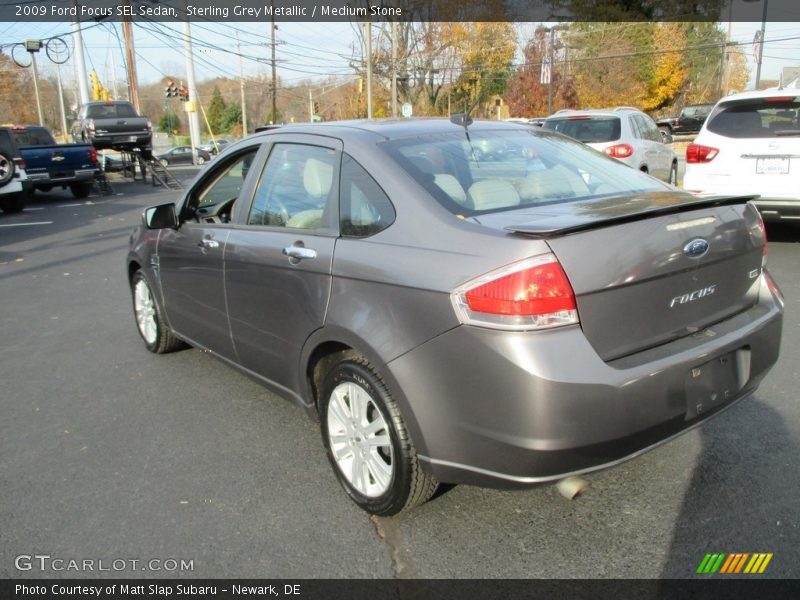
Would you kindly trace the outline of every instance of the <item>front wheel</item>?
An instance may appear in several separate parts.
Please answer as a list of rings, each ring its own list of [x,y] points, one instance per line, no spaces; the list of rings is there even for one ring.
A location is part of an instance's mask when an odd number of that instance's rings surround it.
[[[169,163],[168,159],[164,158],[162,158],[157,161],[161,164],[162,167],[166,167],[170,164]]]
[[[131,288],[134,312],[139,333],[149,351],[159,354],[173,351],[181,348],[186,345],[175,336],[166,323],[154,298],[150,285],[141,271],[137,271],[131,279]]]
[[[206,161],[206,160],[203,156],[199,155],[198,155],[196,159],[196,164],[199,165],[203,165]]]
[[[329,372],[322,385],[319,406],[322,434],[328,457],[340,482],[352,500],[365,511],[380,516],[392,515],[427,501],[437,489],[439,483],[420,468],[416,452],[403,419],[393,398],[374,367],[361,355],[351,351],[345,353]]]

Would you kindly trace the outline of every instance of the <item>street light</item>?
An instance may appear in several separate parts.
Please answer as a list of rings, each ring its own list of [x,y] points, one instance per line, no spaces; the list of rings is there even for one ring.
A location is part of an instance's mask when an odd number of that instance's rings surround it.
[[[25,50],[30,53],[32,64],[34,84],[37,107],[39,121],[39,125],[44,125],[38,81],[38,74],[35,54],[39,52],[43,44],[39,39],[27,39],[24,44]]]

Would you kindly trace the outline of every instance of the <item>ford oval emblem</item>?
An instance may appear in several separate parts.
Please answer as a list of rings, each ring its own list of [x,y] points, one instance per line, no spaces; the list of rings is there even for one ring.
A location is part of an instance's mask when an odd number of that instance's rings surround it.
[[[710,247],[709,243],[705,239],[697,238],[687,243],[683,249],[684,254],[690,258],[699,258],[705,255],[708,251]]]

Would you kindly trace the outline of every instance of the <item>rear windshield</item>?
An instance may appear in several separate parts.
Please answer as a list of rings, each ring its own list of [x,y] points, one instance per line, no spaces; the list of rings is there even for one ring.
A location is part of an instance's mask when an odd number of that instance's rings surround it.
[[[128,104],[110,104],[106,105],[93,105],[88,107],[87,112],[87,117],[94,118],[129,118],[138,116],[132,105]]]
[[[24,130],[13,130],[12,133],[18,146],[39,146],[52,145],[56,143],[49,132],[43,129],[28,129]]]
[[[387,141],[381,145],[400,166],[424,187],[443,206],[454,214],[466,216],[521,208],[526,206],[551,204],[672,189],[648,176],[572,139],[537,128],[520,128],[520,131],[498,130],[494,131],[478,130],[470,131],[469,137],[463,132],[423,136]]]
[[[621,125],[619,117],[607,116],[595,116],[591,117],[582,116],[548,119],[542,126],[546,129],[553,130],[585,143],[601,143],[619,140],[621,133]]]
[[[708,131],[731,138],[766,138],[790,136],[800,136],[800,97],[781,97],[777,98],[751,99],[726,103],[721,104],[709,118],[707,125]]]

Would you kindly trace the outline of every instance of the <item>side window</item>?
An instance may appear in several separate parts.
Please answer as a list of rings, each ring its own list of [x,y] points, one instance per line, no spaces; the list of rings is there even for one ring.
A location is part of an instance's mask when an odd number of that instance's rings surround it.
[[[342,236],[351,237],[365,237],[373,235],[388,227],[394,222],[396,214],[392,203],[374,179],[353,159],[345,154],[342,160],[340,204],[340,228]]]
[[[631,127],[632,132],[634,137],[640,139],[644,138],[644,134],[641,130],[640,124],[638,119],[638,115],[631,115],[629,120]]]
[[[318,229],[323,226],[323,217],[334,190],[333,184],[338,163],[338,153],[332,149],[301,144],[279,143],[273,147],[257,186],[247,223],[251,225],[261,225],[299,229]]]
[[[255,157],[259,146],[254,146],[240,154],[216,170],[207,181],[194,195],[188,207],[189,214],[184,213],[185,218],[191,216],[208,218],[206,220],[229,222],[233,204],[239,196],[250,165]]]

